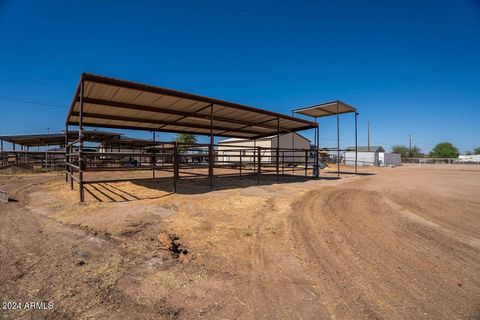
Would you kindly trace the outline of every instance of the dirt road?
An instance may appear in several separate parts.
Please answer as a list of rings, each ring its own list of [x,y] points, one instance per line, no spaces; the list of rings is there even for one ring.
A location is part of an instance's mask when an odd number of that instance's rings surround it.
[[[404,167],[365,170],[372,175],[345,176],[340,180],[322,180],[303,182],[284,180],[257,186],[246,179],[234,188],[227,185],[239,182],[224,181],[225,187],[218,191],[204,192],[201,186],[181,186],[189,192],[174,194],[153,189],[152,185],[126,182],[95,186],[102,194],[103,203],[92,196],[86,204],[77,203],[77,193],[69,190],[62,180],[63,176],[53,174],[0,176],[0,189],[7,189],[16,201],[0,205],[0,300],[5,301],[45,301],[54,303],[51,310],[0,310],[0,319],[194,319],[479,319],[480,312],[480,170],[470,167],[450,167],[439,169]],[[174,233],[188,252],[179,254],[165,248],[157,235]]]

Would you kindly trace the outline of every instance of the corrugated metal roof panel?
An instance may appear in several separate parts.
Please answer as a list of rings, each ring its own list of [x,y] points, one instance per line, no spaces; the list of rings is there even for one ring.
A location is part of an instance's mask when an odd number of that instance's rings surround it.
[[[210,135],[210,105],[213,109],[213,133],[226,136],[256,138],[277,133],[277,119],[280,119],[278,130],[282,133],[307,129],[317,127],[314,122],[277,113],[270,111],[246,106],[230,102],[142,84],[83,73],[82,78],[85,87],[84,104],[84,124],[89,125],[143,130],[172,131],[177,130],[190,133]],[[78,125],[79,103],[80,97],[77,91],[67,118],[67,124]]]

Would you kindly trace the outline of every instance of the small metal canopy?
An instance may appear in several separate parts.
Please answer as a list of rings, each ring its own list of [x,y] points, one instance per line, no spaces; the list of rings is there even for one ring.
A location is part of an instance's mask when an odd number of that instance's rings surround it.
[[[78,125],[82,122],[82,126],[170,132],[232,137],[254,139],[277,134],[299,131],[317,127],[316,123],[302,119],[274,112],[225,101],[154,86],[84,73],[76,90],[66,121],[66,125]],[[84,110],[80,110],[81,98]],[[80,89],[83,82],[83,90]]]
[[[305,115],[313,117],[322,117],[340,114],[348,113],[357,111],[357,109],[351,106],[346,103],[339,100],[329,102],[302,108],[296,109],[293,111],[296,113]]]
[[[312,106],[295,109],[292,111],[295,113],[304,115],[312,117],[315,119],[315,123],[317,123],[317,118],[321,117],[332,116],[336,116],[337,145],[337,174],[340,178],[340,130],[339,115],[349,113],[355,113],[355,173],[357,173],[358,143],[358,132],[357,119],[358,115],[357,109],[350,105],[346,103],[339,100],[318,104]],[[317,124],[315,139],[315,143],[317,147],[317,154],[319,151],[319,141],[320,137],[319,128]],[[319,174],[319,170],[317,170],[317,175]]]
[[[13,144],[17,144],[22,146],[33,147],[39,146],[58,145],[65,145],[65,133],[52,133],[30,134],[4,135],[0,136],[0,141],[5,141]],[[122,135],[119,133],[95,130],[83,130],[84,140],[94,142],[99,142],[116,138],[118,138]],[[77,129],[77,131],[68,131],[68,140],[71,141],[78,139],[79,134]]]

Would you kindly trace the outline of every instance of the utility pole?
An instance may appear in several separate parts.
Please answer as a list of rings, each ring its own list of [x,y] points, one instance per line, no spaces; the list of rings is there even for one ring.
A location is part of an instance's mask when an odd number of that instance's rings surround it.
[[[409,134],[409,151],[411,151],[412,147],[412,136],[413,135]]]
[[[368,145],[367,143],[368,148],[367,151],[370,151],[370,121],[368,121],[368,136],[367,134],[368,140]]]

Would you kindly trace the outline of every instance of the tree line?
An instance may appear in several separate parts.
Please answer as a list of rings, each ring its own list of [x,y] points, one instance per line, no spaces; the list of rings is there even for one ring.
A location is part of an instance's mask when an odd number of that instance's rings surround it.
[[[442,158],[457,158],[460,153],[456,146],[449,142],[441,142],[436,145],[430,152],[426,154],[422,152],[420,148],[416,146],[410,148],[404,145],[396,145],[392,146],[392,152],[400,154],[402,158],[419,158],[423,157]],[[480,155],[480,146],[472,151],[466,151],[465,154],[468,155]]]

